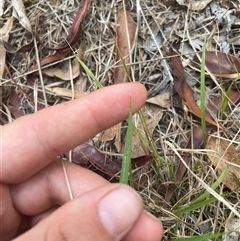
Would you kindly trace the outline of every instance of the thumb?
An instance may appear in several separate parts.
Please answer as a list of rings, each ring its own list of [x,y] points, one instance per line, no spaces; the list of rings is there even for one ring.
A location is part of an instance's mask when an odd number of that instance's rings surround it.
[[[113,241],[121,240],[133,226],[141,214],[143,209],[141,199],[134,190],[127,186],[116,184],[109,184],[84,194],[73,200],[65,204],[45,219],[40,222],[30,230],[16,239],[16,241],[39,240],[45,240],[88,241],[96,240]]]

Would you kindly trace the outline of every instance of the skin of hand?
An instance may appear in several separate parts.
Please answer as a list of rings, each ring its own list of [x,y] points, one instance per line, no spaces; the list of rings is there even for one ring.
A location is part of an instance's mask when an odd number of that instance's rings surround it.
[[[63,171],[62,162],[57,157],[89,139],[101,131],[110,127],[127,118],[131,102],[133,113],[144,105],[146,97],[146,90],[141,84],[133,83],[127,83],[104,88],[78,99],[44,109],[34,114],[22,117],[11,123],[1,127],[0,161],[1,165],[0,186],[0,236],[2,241],[13,239],[18,241],[41,240],[65,240],[69,241],[76,240],[88,241],[95,240],[114,241],[118,240],[131,241],[161,241],[163,231],[161,223],[143,209],[141,198],[132,188],[121,184],[111,184],[98,175],[88,170],[68,162],[64,163],[74,199],[70,200],[68,189]]]

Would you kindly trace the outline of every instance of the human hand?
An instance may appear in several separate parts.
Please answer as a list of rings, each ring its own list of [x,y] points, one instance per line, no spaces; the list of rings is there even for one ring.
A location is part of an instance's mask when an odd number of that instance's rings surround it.
[[[82,240],[86,241],[95,240],[113,241],[117,240],[134,241],[159,241],[162,236],[162,227],[160,223],[143,210],[141,199],[132,188],[119,184],[111,184],[93,172],[68,162],[64,162],[74,199],[70,200],[69,193],[61,162],[56,156],[64,153],[89,139],[101,131],[110,127],[127,118],[131,101],[133,113],[135,112],[145,103],[146,91],[142,85],[135,83],[107,87],[75,100],[42,110],[32,115],[22,117],[12,123],[1,127],[1,151],[0,161],[1,165],[0,186],[1,193],[0,200],[1,204],[0,211],[0,236],[2,241],[14,238],[19,241],[40,240]]]

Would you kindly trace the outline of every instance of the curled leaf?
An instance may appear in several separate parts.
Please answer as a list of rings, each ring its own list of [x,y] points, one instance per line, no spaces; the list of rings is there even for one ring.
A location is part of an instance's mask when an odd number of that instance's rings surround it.
[[[72,48],[77,42],[78,41],[81,30],[80,26],[82,21],[86,14],[88,8],[90,4],[90,0],[84,0],[80,6],[77,13],[69,33],[66,43],[62,46],[58,48],[52,48],[45,46],[46,47],[50,49],[56,50],[56,53],[50,56],[44,58],[40,60],[40,66],[44,66],[45,65],[62,59],[68,55],[72,50]],[[31,67],[31,71],[38,69],[38,65],[36,63],[35,65]],[[29,75],[28,78],[28,83],[32,83],[31,75]]]
[[[80,165],[84,164],[91,163],[104,173],[111,177],[115,176],[116,174],[120,172],[121,168],[122,161],[119,157],[114,161],[113,161],[94,147],[86,143],[85,143],[78,146],[72,150],[71,154],[71,158],[72,162],[73,162]],[[132,167],[133,171],[135,169],[143,166],[152,160],[152,158],[149,154],[149,156],[142,156],[135,158],[132,159]],[[69,153],[65,155],[69,158]]]
[[[79,36],[81,32],[81,25],[82,21],[85,17],[87,12],[87,10],[90,4],[91,0],[82,0],[78,10],[75,18],[71,27],[68,35],[66,39],[66,41],[62,46],[57,48],[53,48],[49,46],[44,46],[47,48],[53,50],[60,50],[69,49],[69,46],[73,47],[78,41],[79,40]]]
[[[93,164],[97,167],[102,171],[110,176],[114,175],[120,171],[120,167],[114,162],[109,158],[100,152],[94,147],[86,143],[85,143],[78,146],[72,150],[72,161],[78,164],[85,164],[89,162]]]

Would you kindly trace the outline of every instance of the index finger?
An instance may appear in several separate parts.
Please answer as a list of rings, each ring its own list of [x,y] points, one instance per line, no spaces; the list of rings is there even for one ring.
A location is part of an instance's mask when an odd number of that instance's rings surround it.
[[[22,117],[12,123],[2,127],[1,128],[2,147],[1,162],[2,169],[0,177],[0,182],[11,183],[17,183],[28,178],[49,164],[56,156],[64,153],[89,139],[101,131],[110,127],[125,119],[128,115],[131,102],[133,112],[135,112],[144,105],[146,97],[146,90],[141,84],[133,83],[127,83],[104,88],[78,99],[54,106],[40,111],[34,114]]]

